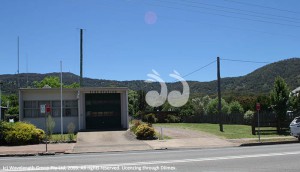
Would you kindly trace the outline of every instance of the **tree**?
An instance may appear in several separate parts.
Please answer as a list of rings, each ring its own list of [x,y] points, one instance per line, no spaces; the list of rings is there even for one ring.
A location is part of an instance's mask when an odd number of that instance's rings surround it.
[[[38,82],[39,81],[34,81],[33,83],[36,88],[42,88],[48,86],[52,88],[59,88],[60,86],[60,81],[59,77],[49,76],[47,77],[45,77],[42,81]]]
[[[300,110],[300,97],[299,93],[295,93],[297,94],[291,94],[289,101],[289,110],[292,110],[294,113],[299,114]]]
[[[12,118],[16,121],[20,120],[19,119],[19,107],[18,96],[15,94],[9,94],[11,95],[6,95],[2,97],[2,106],[7,106],[9,110],[5,111],[4,118],[5,120],[12,119]]]
[[[192,103],[193,103],[195,111],[196,111],[195,113],[199,115],[203,114],[207,114],[207,107],[209,103],[211,100],[211,98],[207,95],[201,98],[196,98],[192,99]]]
[[[9,105],[10,107],[14,107],[18,106],[19,100],[17,95],[15,94],[11,94],[9,95],[2,95],[2,106],[6,106]]]
[[[263,112],[270,112],[271,108],[270,110],[270,103],[271,105],[270,100],[270,96],[266,95],[260,95],[256,98],[256,102],[252,105],[255,107],[254,111],[255,109],[256,111],[256,103],[260,103],[260,111]]]
[[[193,105],[195,110],[195,114],[200,115],[205,114],[203,103],[201,99],[202,98],[194,98],[194,100],[193,98],[191,102]]]
[[[60,78],[58,77],[53,76],[50,76],[46,77],[41,81],[40,82],[36,81],[33,82],[34,87],[39,88],[47,87],[56,88],[60,88],[61,84],[60,82]],[[79,86],[79,84],[75,82],[70,85],[64,85],[63,83],[63,88],[78,88]]]
[[[257,101],[256,99],[258,98],[254,95],[241,95],[243,96],[239,95],[241,96],[235,96],[233,99],[233,101],[237,101],[240,103],[244,110],[246,109],[251,110],[255,111],[253,110],[255,110],[255,105]],[[228,101],[231,102],[232,102],[232,101]]]
[[[145,98],[146,94],[143,90],[139,90],[138,93],[138,107],[140,111],[144,112],[146,110],[147,104]]]
[[[80,84],[76,82],[73,83],[69,85],[63,85],[64,88],[79,88],[80,86]]]
[[[14,107],[10,107],[7,111],[6,113],[12,115],[18,115],[19,113],[19,106],[12,106]]]
[[[218,114],[218,98],[214,98],[216,99],[213,99],[208,103],[207,108],[207,114],[211,114],[216,115]],[[222,110],[221,108],[222,114],[226,115],[224,114],[229,114],[230,110],[229,112],[229,106],[227,102],[223,99],[221,99]]]
[[[139,96],[137,92],[132,90],[129,90],[128,95],[128,105],[129,113],[130,115],[135,117],[136,116],[139,109],[138,104],[138,96]]]
[[[277,132],[279,133],[281,132],[283,127],[284,127],[284,123],[286,119],[286,113],[288,109],[288,105],[289,95],[290,91],[289,91],[288,87],[283,78],[279,77],[278,76],[275,80],[273,88],[270,94],[271,107],[276,114],[277,128]]]
[[[231,114],[243,114],[244,112],[244,110],[240,103],[238,101],[234,101],[230,103],[229,106],[229,110]]]

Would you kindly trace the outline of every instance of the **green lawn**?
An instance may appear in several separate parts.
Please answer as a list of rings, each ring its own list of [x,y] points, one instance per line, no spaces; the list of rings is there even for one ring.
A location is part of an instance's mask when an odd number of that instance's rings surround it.
[[[51,138],[49,140],[53,142],[59,142],[63,141],[64,142],[70,141],[69,134],[62,134],[64,135],[58,134],[52,134]],[[76,141],[77,140],[77,136],[75,133],[72,141]]]
[[[259,136],[255,135],[252,135],[251,128],[251,126],[245,125],[223,125],[224,132],[220,132],[219,129],[219,124],[215,124],[197,123],[160,123],[158,124],[153,124],[154,126],[171,127],[176,127],[181,128],[188,129],[210,133],[224,138],[231,139],[250,138],[256,138]],[[261,136],[262,138],[267,137],[273,137],[286,136],[290,134],[288,132],[284,135],[279,135],[275,132],[269,132],[271,131],[267,132],[261,132]],[[275,129],[271,127],[267,129]],[[268,128],[264,128],[262,129],[266,129]]]

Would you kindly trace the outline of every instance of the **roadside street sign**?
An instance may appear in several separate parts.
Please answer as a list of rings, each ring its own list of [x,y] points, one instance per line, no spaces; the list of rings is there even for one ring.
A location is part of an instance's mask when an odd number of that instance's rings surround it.
[[[258,124],[258,135],[259,143],[261,143],[260,134],[260,119],[259,112],[261,108],[260,103],[256,103],[257,117],[258,122],[257,120]]]
[[[259,111],[260,111],[261,108],[260,103],[256,103],[256,110]]]
[[[46,112],[46,105],[44,104],[42,105],[40,105],[40,112],[41,114],[45,114]]]

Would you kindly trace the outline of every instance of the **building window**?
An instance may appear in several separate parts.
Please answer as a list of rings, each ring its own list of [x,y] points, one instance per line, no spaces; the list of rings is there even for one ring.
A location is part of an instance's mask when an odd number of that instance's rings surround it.
[[[52,101],[52,113],[53,117],[57,117],[61,116],[61,112],[60,114],[61,108],[61,102],[59,101]]]
[[[59,100],[56,100],[52,101],[24,101],[24,116],[25,118],[36,117],[44,117],[44,115],[40,113],[40,105],[47,104],[49,104],[51,108],[51,115],[54,117],[60,117],[61,115],[61,101]],[[76,100],[64,100],[63,103],[63,116],[78,116],[78,101]]]
[[[78,104],[77,100],[67,100],[69,101],[64,101],[64,105],[63,105],[64,107],[63,112],[64,116],[78,116]]]
[[[24,104],[24,117],[38,117],[39,112],[38,103],[37,101],[25,101]]]

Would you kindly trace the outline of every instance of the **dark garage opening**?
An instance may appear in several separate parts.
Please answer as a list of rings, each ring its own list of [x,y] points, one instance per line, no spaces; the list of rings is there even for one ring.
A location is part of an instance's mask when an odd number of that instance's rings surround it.
[[[108,93],[92,94],[88,93],[90,94],[85,94],[86,112],[86,129],[98,130],[111,129],[120,129],[121,127],[121,101],[120,94],[118,93]]]

